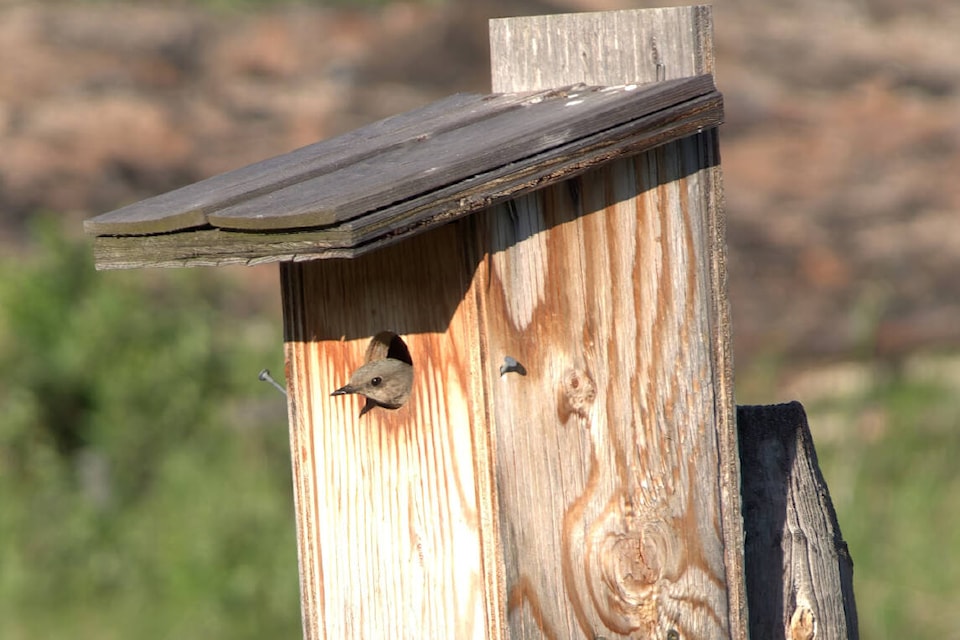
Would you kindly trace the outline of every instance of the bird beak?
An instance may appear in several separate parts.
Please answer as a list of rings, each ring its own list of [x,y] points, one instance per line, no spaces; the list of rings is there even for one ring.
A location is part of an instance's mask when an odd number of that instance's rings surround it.
[[[331,396],[337,396],[356,393],[356,389],[350,385],[346,385],[338,389],[331,393]],[[366,401],[364,406],[360,412],[358,418],[362,416],[374,408],[380,405],[370,398],[365,398]]]
[[[358,418],[360,418],[368,412],[373,409],[379,406],[376,402],[369,398],[367,398],[364,406],[359,413]]]

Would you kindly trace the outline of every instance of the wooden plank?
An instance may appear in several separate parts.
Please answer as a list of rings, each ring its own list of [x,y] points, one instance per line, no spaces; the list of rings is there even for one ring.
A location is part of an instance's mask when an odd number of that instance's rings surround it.
[[[85,224],[88,232],[100,235],[138,235],[167,232],[210,225],[243,230],[269,230],[327,226],[347,220],[513,162],[704,95],[715,91],[710,75],[640,88],[581,89],[488,96],[457,96],[335,138],[170,192],[91,219]]]
[[[712,19],[709,5],[669,8],[596,12],[496,19],[490,21],[490,38],[493,92],[533,91],[576,83],[605,86],[634,82],[643,83],[714,73],[712,42]],[[574,32],[584,35],[574,44],[568,36]]]
[[[467,293],[476,263],[465,258],[465,234],[455,225],[448,225],[384,250],[355,259],[281,264],[291,439],[305,638],[438,638],[492,640],[501,637],[500,579],[497,573],[495,524],[489,439],[480,387],[474,296]],[[402,335],[413,359],[414,383],[409,402],[397,410],[375,409],[358,419],[362,401],[354,396],[329,397],[362,364],[370,337],[386,329]]]
[[[572,142],[486,173],[475,175],[467,180],[423,195],[345,223],[338,229],[351,232],[351,244],[358,247],[374,247],[433,223],[452,219],[497,203],[507,198],[541,188],[616,158],[652,148],[719,125],[722,119],[722,99],[718,93],[711,93],[650,115]]]
[[[153,266],[198,266],[323,258],[352,257],[399,241],[435,225],[445,223],[506,199],[556,182],[623,155],[646,150],[718,125],[722,119],[722,98],[714,91],[703,96],[532,157],[523,164],[509,165],[370,214],[362,219],[326,229],[294,232],[242,233],[212,229],[202,229],[185,233],[127,237],[98,236],[95,241],[96,266],[101,269]]]
[[[751,637],[771,640],[815,637],[819,640],[856,640],[859,636],[853,585],[853,563],[841,532],[827,486],[820,471],[805,412],[798,402],[768,406],[742,406],[737,408],[742,470],[746,579]]]
[[[489,235],[490,268],[480,286],[488,362],[484,365],[496,437],[497,479],[506,570],[511,637],[664,637],[732,638],[724,550],[716,416],[723,411],[714,384],[720,371],[710,337],[714,321],[709,293],[709,248],[696,141],[686,141],[680,151],[666,147],[631,160],[623,160],[479,216]],[[507,354],[523,364],[529,375],[500,377],[490,370]]]
[[[314,227],[354,219],[392,204],[431,193],[440,188],[512,163],[517,163],[543,152],[702,96],[715,90],[711,76],[701,76],[641,87],[573,88],[542,95],[525,103],[524,108],[508,110],[443,132],[425,126],[417,138],[320,175],[258,197],[243,200],[207,215],[210,223],[221,228],[260,230]]]
[[[501,537],[507,586],[508,622],[512,638],[568,637],[747,638],[739,485],[725,291],[720,177],[715,130],[606,164],[579,177],[501,205],[474,218],[480,241],[491,257],[478,270],[486,391],[494,427]],[[619,83],[711,71],[709,8],[696,7],[495,21],[490,26],[495,88],[499,90],[526,90],[569,81]],[[528,375],[496,374],[496,364],[508,355],[523,363]]]
[[[208,214],[236,202],[259,196],[363,160],[393,147],[406,144],[420,136],[426,127],[436,131],[443,131],[489,117],[506,109],[516,108],[530,96],[507,95],[494,98],[473,94],[457,94],[413,111],[393,116],[329,140],[323,141],[147,199],[85,221],[85,232],[100,235],[161,233],[204,226],[208,223]]]

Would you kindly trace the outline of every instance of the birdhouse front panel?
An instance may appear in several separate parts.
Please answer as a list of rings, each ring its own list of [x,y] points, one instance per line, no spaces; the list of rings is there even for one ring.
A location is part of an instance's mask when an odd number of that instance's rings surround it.
[[[385,629],[429,629],[450,638],[487,638],[486,588],[495,569],[495,538],[484,539],[481,521],[493,519],[491,463],[479,360],[475,295],[470,290],[475,265],[468,258],[461,226],[450,225],[358,259],[283,264],[282,272],[292,451],[297,508],[309,528],[299,530],[301,570],[339,588],[318,590],[314,580],[304,580],[306,608],[319,614],[307,624],[307,637],[382,637]],[[399,407],[377,392],[391,383],[394,368],[376,369],[356,385],[367,385],[356,392],[334,395],[367,363],[397,363],[397,354],[370,342],[385,332],[402,341],[413,369],[409,396]],[[367,395],[378,402],[367,409]]]

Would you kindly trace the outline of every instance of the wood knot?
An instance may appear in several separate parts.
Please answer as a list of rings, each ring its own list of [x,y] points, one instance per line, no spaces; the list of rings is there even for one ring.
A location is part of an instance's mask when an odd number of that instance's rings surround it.
[[[625,602],[635,602],[648,596],[648,589],[654,586],[663,576],[666,568],[673,564],[672,557],[677,552],[676,545],[665,523],[653,521],[642,524],[639,529],[634,529],[620,533],[608,535],[603,544],[606,563],[605,579],[618,593]]]
[[[641,637],[653,637],[661,622],[661,601],[664,578],[671,574],[679,551],[667,524],[660,521],[645,522],[612,513],[594,531],[594,544],[589,546],[595,551],[589,554],[592,579],[596,589],[605,594],[597,599],[605,604],[603,615],[612,628],[625,635],[635,634]]]
[[[790,640],[813,640],[816,636],[816,620],[813,611],[808,607],[803,605],[799,605],[791,617],[789,632],[789,636]]]
[[[563,373],[560,383],[558,403],[558,415],[561,421],[566,422],[573,413],[583,419],[587,418],[591,407],[596,397],[596,390],[594,382],[587,372],[577,368],[569,368]]]

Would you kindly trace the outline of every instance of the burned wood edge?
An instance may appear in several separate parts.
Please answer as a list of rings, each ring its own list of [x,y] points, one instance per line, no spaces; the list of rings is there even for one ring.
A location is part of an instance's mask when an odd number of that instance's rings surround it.
[[[853,563],[846,544],[842,538],[835,510],[819,466],[805,412],[800,402],[776,405],[736,407],[741,463],[741,489],[745,539],[745,575],[751,637],[777,640],[781,638],[859,639],[858,624],[853,587]]]
[[[512,198],[578,175],[615,158],[638,154],[717,126],[723,122],[723,101],[720,92],[713,91],[695,99],[544,152],[524,163],[526,168],[508,165],[389,207],[366,217],[363,225],[348,223],[331,228],[262,232],[229,231],[213,228],[139,236],[98,235],[93,242],[97,269],[188,266],[210,266],[355,257]]]

